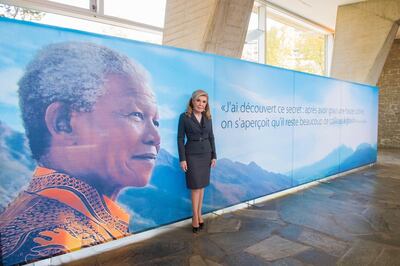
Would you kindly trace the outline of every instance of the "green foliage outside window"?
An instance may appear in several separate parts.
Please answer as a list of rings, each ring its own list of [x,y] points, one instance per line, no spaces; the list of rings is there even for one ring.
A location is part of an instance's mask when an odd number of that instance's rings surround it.
[[[43,12],[36,11],[15,6],[11,6],[3,4],[0,4],[0,17],[4,17],[18,19],[23,20],[36,21],[40,21],[45,15],[45,13]]]
[[[266,35],[266,63],[272,65],[296,70],[306,72],[323,75],[325,71],[325,39],[324,35],[309,31],[302,31],[286,25],[274,22],[275,25],[268,28]]]

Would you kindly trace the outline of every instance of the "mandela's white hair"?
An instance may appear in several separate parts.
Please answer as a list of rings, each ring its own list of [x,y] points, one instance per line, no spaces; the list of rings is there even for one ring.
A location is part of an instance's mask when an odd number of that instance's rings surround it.
[[[133,75],[138,85],[150,90],[147,80],[147,72],[140,66],[132,61],[126,56],[122,55],[107,47],[87,42],[64,42],[49,45],[40,50],[36,56],[29,64],[24,75],[19,82],[19,100],[26,132],[32,152],[33,157],[38,160],[45,152],[49,145],[50,136],[45,123],[44,118],[47,107],[52,103],[57,101],[68,105],[70,110],[85,112],[90,112],[97,99],[105,93],[104,83],[107,74]]]

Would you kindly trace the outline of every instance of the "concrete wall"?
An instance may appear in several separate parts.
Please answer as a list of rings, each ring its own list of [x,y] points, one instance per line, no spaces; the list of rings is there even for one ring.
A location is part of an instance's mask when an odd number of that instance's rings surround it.
[[[331,72],[331,76],[336,78],[363,83],[375,85],[379,79],[383,66],[399,27],[397,22],[400,18],[400,0],[369,0],[369,1],[341,6],[338,8],[335,35],[335,39],[332,62]]]
[[[206,37],[208,28],[211,23],[215,8],[216,0],[193,0],[189,1],[183,0],[167,0],[165,18],[165,23],[163,35],[163,44],[166,45],[200,51],[204,51],[204,41]]]
[[[380,88],[379,110],[378,137],[378,145],[381,147],[391,147],[400,148],[400,40],[395,40],[386,61],[381,75],[377,84]]]
[[[226,56],[239,58],[241,57],[254,0],[167,0],[163,41],[163,45],[166,45],[222,55]]]

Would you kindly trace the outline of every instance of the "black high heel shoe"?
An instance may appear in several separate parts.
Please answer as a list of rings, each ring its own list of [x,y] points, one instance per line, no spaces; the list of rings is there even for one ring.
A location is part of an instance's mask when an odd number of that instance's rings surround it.
[[[199,230],[202,230],[204,227],[204,222],[200,222],[202,223],[199,223]]]
[[[200,226],[198,227],[196,227],[192,226],[192,231],[193,233],[197,233],[199,230]]]

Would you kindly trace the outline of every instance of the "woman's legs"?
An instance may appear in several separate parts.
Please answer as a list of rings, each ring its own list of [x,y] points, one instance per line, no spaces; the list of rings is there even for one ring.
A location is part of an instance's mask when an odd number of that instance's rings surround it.
[[[192,226],[195,227],[199,227],[199,212],[198,207],[199,209],[200,193],[201,189],[193,189],[191,190],[192,204],[193,215],[192,222]]]
[[[204,195],[204,188],[200,189],[199,190],[199,195],[198,212],[198,221],[199,223],[203,223],[204,222],[202,216],[202,206]]]

